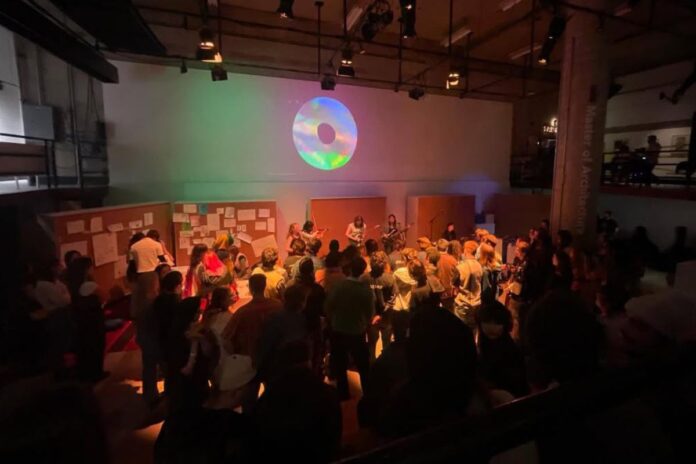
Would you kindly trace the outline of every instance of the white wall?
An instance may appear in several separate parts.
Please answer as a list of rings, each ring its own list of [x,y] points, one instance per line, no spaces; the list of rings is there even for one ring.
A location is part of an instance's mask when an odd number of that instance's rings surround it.
[[[23,135],[24,131],[22,116],[21,97],[13,33],[4,28],[0,27],[0,80],[2,84],[2,89],[0,89],[0,133]],[[23,139],[8,137],[0,137],[0,142],[24,143]]]
[[[415,102],[402,93],[339,84],[334,92],[321,92],[318,82],[314,82],[231,74],[227,82],[211,82],[209,71],[191,70],[182,76],[177,68],[118,62],[120,83],[103,87],[106,120],[109,129],[110,187],[109,203],[155,200],[274,199],[278,201],[281,231],[287,223],[304,220],[308,201],[312,197],[386,196],[388,209],[403,218],[407,196],[415,194],[469,193],[477,194],[478,210],[490,194],[507,186],[511,140],[512,108],[510,104],[433,96]],[[306,100],[322,95],[338,99],[350,109],[358,125],[358,143],[352,161],[336,171],[320,171],[305,164],[296,152],[292,139],[292,124],[297,111]]]

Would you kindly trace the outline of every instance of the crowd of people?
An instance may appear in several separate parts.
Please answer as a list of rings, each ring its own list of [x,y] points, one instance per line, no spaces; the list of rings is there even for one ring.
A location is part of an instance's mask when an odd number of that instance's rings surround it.
[[[599,219],[597,248],[579,248],[570,232],[561,229],[552,237],[547,220],[514,241],[513,256],[501,256],[501,239],[481,228],[464,239],[419,237],[415,249],[397,239],[385,253],[376,240],[366,240],[363,248],[331,241],[324,256],[320,239],[291,229],[286,247],[290,255],[281,263],[277,248],[265,248],[258,263],[250,263],[228,235],[219,237],[213,247],[195,245],[186,274],[171,269],[170,259],[155,230],[130,242],[129,279],[133,287],[131,309],[142,353],[143,397],[152,409],[166,403],[167,416],[155,449],[158,462],[184,462],[187,456],[207,456],[214,460],[232,456],[261,458],[303,456],[306,461],[321,462],[337,457],[341,447],[341,402],[356,397],[358,422],[377,440],[404,436],[444,422],[485,412],[500,404],[608,369],[627,366],[664,345],[696,339],[696,331],[684,309],[695,309],[696,299],[683,278],[675,300],[681,305],[671,324],[661,324],[656,309],[665,303],[645,300],[639,284],[646,265],[661,268],[673,277],[679,262],[695,258],[686,241],[686,229],[678,228],[676,245],[660,254],[641,227],[628,239],[618,239],[616,223],[607,212]],[[25,280],[21,326],[33,340],[15,350],[34,364],[41,359],[61,373],[65,352],[75,353],[77,377],[94,382],[103,378],[104,322],[101,306],[105,298],[93,279],[91,259],[72,253],[65,256],[65,269],[56,260]],[[247,280],[251,299],[239,307],[239,281]],[[358,371],[361,393],[349,382],[348,370]],[[164,378],[164,395],[157,391],[158,374]]]

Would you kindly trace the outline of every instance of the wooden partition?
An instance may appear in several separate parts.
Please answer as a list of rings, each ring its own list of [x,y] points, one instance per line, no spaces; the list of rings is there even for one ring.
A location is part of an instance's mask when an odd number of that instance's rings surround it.
[[[95,279],[102,289],[109,290],[116,286],[126,289],[124,280],[126,268],[126,256],[130,237],[137,232],[145,232],[150,229],[157,229],[165,246],[171,251],[172,245],[170,203],[147,203],[139,204],[61,212],[43,216],[52,231],[58,257],[62,260],[64,253],[74,249],[92,258],[95,263]]]
[[[228,231],[236,238],[235,242],[252,263],[259,259],[261,250],[266,246],[277,246],[277,218],[275,201],[269,200],[245,201],[197,202],[182,202],[173,204],[173,224],[177,265],[182,266],[188,265],[191,250],[195,244],[203,243],[211,247],[217,236]]]
[[[407,234],[407,246],[415,246],[417,238],[422,236],[429,237],[433,240],[440,238],[448,223],[453,221],[457,233],[459,237],[473,233],[475,220],[475,195],[440,195],[436,196],[409,196],[407,204],[407,222],[412,225]]]
[[[367,226],[365,240],[372,238],[378,240],[382,231],[375,226],[383,226],[386,222],[386,197],[367,197],[365,198],[334,198],[312,199],[310,203],[310,218],[314,219],[319,228],[327,228],[322,241],[322,253],[328,252],[328,244],[333,239],[339,240],[342,248],[349,244],[345,234],[348,224],[352,222],[357,215],[362,215]]]
[[[548,219],[550,212],[550,205],[551,197],[547,194],[510,193],[508,194],[496,194],[493,199],[493,213],[495,214],[496,234],[502,236],[522,234],[526,234],[530,228],[538,226],[542,219]]]

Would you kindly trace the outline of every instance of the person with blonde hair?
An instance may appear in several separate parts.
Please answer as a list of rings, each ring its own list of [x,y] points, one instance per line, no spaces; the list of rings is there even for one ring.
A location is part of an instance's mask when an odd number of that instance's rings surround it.
[[[266,275],[266,286],[264,294],[265,297],[280,300],[282,301],[288,279],[288,274],[282,267],[278,265],[278,249],[273,247],[268,247],[263,250],[261,257],[261,266],[253,270],[252,275],[261,274]]]
[[[299,223],[291,223],[286,237],[285,251],[288,253],[293,253],[293,247],[292,245],[294,240],[302,240],[301,234],[302,230]]]
[[[494,248],[487,243],[482,243],[479,247],[479,254],[478,261],[482,268],[483,272],[482,276],[481,295],[482,302],[488,302],[493,300],[497,297],[498,283],[498,278],[500,271],[500,265],[496,258]]]
[[[235,274],[235,267],[234,258],[230,249],[234,246],[234,237],[229,233],[223,233],[218,235],[212,247],[220,260],[226,267],[231,280],[227,285],[230,291],[230,297],[232,304],[239,300],[238,292],[236,282],[234,278]]]

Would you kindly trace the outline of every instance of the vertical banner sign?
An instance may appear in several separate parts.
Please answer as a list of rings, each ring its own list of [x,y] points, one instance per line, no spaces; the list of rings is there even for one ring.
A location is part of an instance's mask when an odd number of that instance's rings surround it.
[[[609,79],[606,39],[599,19],[593,14],[582,11],[565,12],[567,20],[559,100],[559,122],[551,207],[551,225],[554,231],[567,228],[581,243],[593,240],[596,227],[597,202],[602,166],[603,140]],[[606,3],[602,0],[584,0],[581,5],[594,10],[603,10]]]

